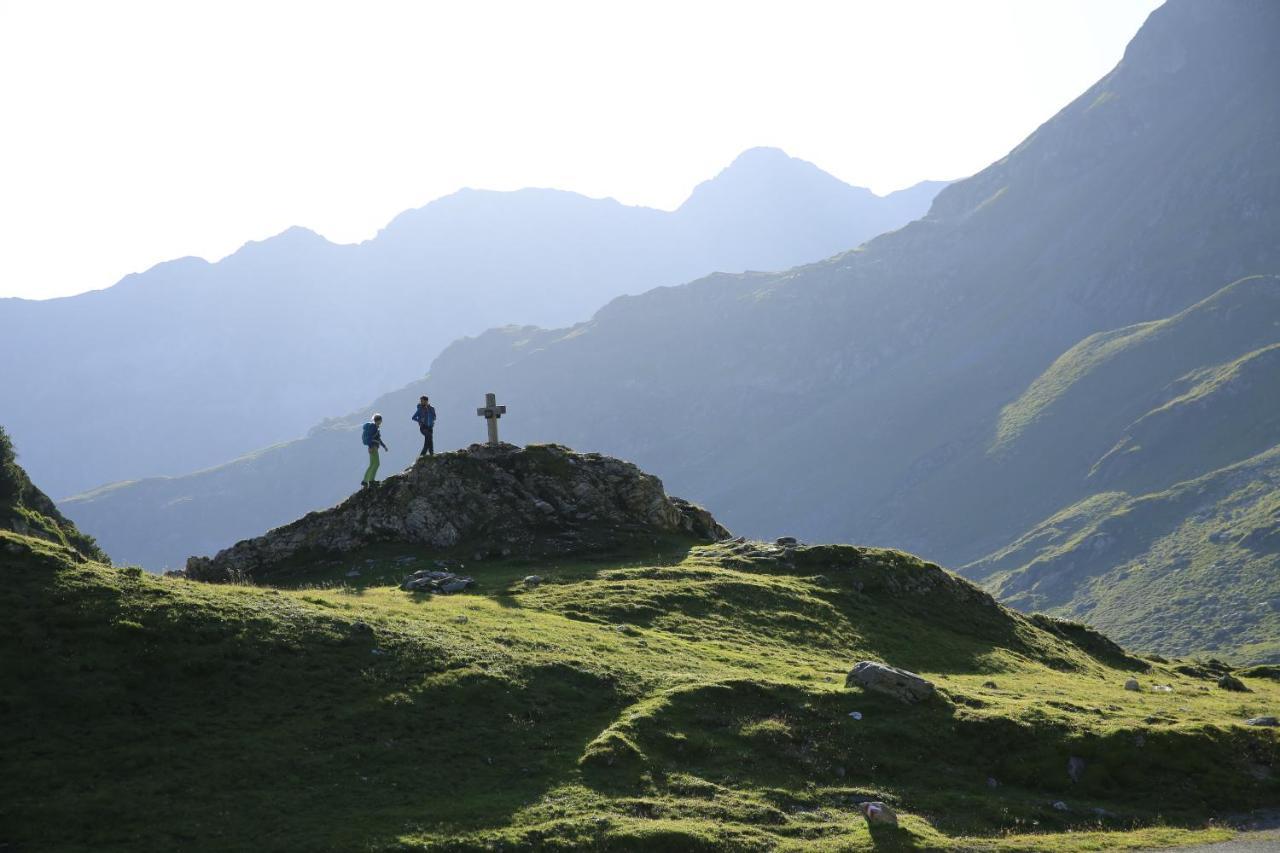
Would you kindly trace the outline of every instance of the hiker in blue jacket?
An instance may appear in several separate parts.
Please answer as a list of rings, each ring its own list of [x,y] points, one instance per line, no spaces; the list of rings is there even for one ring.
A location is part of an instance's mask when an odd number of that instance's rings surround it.
[[[423,448],[419,456],[434,455],[433,430],[436,417],[436,411],[430,404],[427,396],[423,394],[411,419],[419,424],[420,431],[424,437],[424,443]]]
[[[369,455],[369,463],[361,484],[362,489],[371,486],[374,482],[380,464],[379,455],[379,446],[384,450],[390,450],[381,439],[380,428],[383,416],[375,413],[371,421],[364,424],[362,432],[362,443],[367,447]]]

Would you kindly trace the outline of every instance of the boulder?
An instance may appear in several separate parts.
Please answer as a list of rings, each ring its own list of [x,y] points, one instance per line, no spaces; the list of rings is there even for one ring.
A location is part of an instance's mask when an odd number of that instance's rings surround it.
[[[1246,720],[1246,725],[1253,726],[1275,727],[1280,726],[1280,721],[1274,716],[1261,716]]]
[[[1229,673],[1221,676],[1217,682],[1217,686],[1222,689],[1233,692],[1251,692],[1247,686],[1237,677]]]
[[[905,703],[913,703],[925,700],[934,695],[935,689],[931,682],[914,673],[872,661],[861,661],[856,664],[848,674],[845,687],[860,686],[867,690],[887,694]]]
[[[1128,678],[1124,684],[1124,690],[1136,692],[1141,690],[1139,683],[1135,678]]]
[[[898,827],[898,820],[896,814],[892,808],[880,801],[859,803],[859,809],[870,826],[885,826]]]

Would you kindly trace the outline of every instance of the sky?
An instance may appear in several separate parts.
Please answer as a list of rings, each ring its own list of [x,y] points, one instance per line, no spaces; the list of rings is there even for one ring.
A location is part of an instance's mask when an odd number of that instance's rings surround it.
[[[193,254],[216,261],[244,244],[301,224],[343,244],[368,239],[397,213],[465,187],[505,190],[533,186],[557,188],[670,210],[747,148],[771,145],[881,194],[925,180],[963,178],[999,158],[1112,67],[1157,0],[854,0],[585,2],[481,0],[475,2],[280,0],[188,2],[0,0],[0,296],[46,298],[99,289],[164,260]]]

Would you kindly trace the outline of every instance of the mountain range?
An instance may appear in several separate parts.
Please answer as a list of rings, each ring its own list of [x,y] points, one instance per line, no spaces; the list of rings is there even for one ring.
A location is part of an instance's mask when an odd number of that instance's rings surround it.
[[[1270,37],[1280,30],[1280,6],[1258,0],[1171,0],[1152,14],[1112,70],[998,162],[939,193],[926,217],[823,261],[777,273],[720,274],[613,300],[586,322],[564,328],[505,327],[454,343],[434,361],[427,377],[293,441],[192,476],[113,486],[62,504],[119,559],[173,565],[332,502],[354,489],[361,464],[355,432],[372,408],[388,412],[394,467],[408,463],[415,439],[407,419],[418,394],[429,392],[441,413],[436,446],[457,446],[483,437],[473,409],[490,390],[509,407],[502,434],[516,442],[555,441],[629,458],[658,473],[676,491],[709,506],[736,532],[862,542],[907,549],[968,572],[1011,601],[1095,623],[1126,642],[1163,652],[1216,651],[1264,661],[1280,658],[1280,551],[1275,547],[1274,450],[1279,446],[1272,373],[1280,326],[1275,274],[1280,270],[1280,113],[1274,93],[1280,62]]]
[[[751,149],[702,185],[673,213],[553,190],[461,191],[395,217],[375,238],[357,245],[336,245],[301,227],[253,244],[214,264],[194,257],[165,262],[101,291],[46,301],[0,299],[0,407],[28,470],[55,495],[65,496],[111,481],[190,472],[304,433],[322,413],[347,411],[380,392],[417,378],[450,341],[502,323],[575,323],[615,296],[679,282],[717,270],[776,269],[824,257],[923,215],[941,183],[929,182],[883,197],[844,183],[810,164],[773,149]]]

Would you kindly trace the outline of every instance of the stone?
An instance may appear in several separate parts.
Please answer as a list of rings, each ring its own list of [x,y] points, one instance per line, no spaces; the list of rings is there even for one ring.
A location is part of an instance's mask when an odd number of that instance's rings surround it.
[[[870,826],[898,826],[898,820],[895,811],[884,803],[879,801],[859,803],[859,809]]]
[[[1124,684],[1124,689],[1128,691],[1132,691],[1136,692],[1142,690],[1137,680],[1133,678],[1127,679]]]
[[[1156,685],[1151,689],[1155,692],[1172,693],[1174,688],[1170,685]]]
[[[795,537],[787,536],[780,537],[775,540],[776,545],[784,547],[794,547],[799,543]]]
[[[306,552],[337,557],[377,544],[408,545],[420,550],[544,557],[610,551],[674,535],[710,543],[731,535],[703,508],[665,493],[661,481],[630,463],[597,454],[579,454],[558,445],[480,445],[420,459],[410,470],[388,477],[379,490],[361,490],[333,508],[312,513],[258,537],[242,541],[210,557],[192,556],[185,567],[189,578],[208,582],[229,582],[237,578],[266,582],[290,560]]]
[[[525,576],[523,580],[524,585],[531,588],[540,585],[543,581],[543,577],[536,575]]]
[[[906,703],[915,703],[932,697],[935,692],[934,684],[914,673],[872,661],[861,661],[856,664],[846,677],[845,687],[860,686],[867,690],[883,693]]]
[[[1082,776],[1086,767],[1086,760],[1077,756],[1072,756],[1068,758],[1067,773],[1073,783],[1078,783]]]
[[[361,577],[361,572],[357,569],[353,568],[345,574],[346,577],[350,578]]]
[[[987,787],[991,789],[995,789],[999,787],[999,782],[993,777],[988,777],[986,781]]]
[[[1251,692],[1249,688],[1237,677],[1229,673],[1221,676],[1217,682],[1217,686],[1222,689],[1233,692]]]
[[[1274,716],[1260,716],[1246,720],[1246,725],[1253,726],[1275,727],[1280,726],[1280,721]]]
[[[983,682],[982,687],[988,689],[999,689],[998,685],[995,681],[990,680]]]
[[[1052,802],[1052,808],[1058,811],[1066,812],[1070,810],[1068,805],[1063,801],[1059,801]]]

